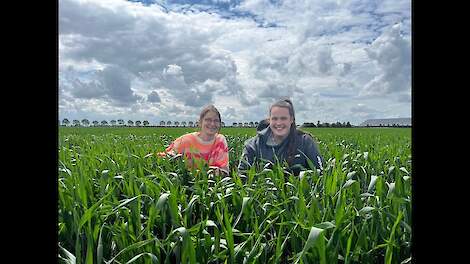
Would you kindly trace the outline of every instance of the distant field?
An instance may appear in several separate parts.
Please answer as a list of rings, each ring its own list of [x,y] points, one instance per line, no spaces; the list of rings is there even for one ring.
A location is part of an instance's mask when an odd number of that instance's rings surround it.
[[[65,135],[68,134],[78,134],[83,135],[88,134],[101,135],[109,133],[120,135],[132,134],[137,135],[165,134],[167,135],[178,136],[188,132],[197,131],[197,128],[179,127],[141,127],[137,128],[121,127],[89,127],[85,128],[81,127],[80,128],[72,127],[59,127],[59,134]],[[383,135],[395,135],[411,137],[411,128],[301,128],[302,130],[307,131],[315,135],[342,134],[353,135],[357,134],[368,135],[374,135],[378,134]],[[220,129],[222,134],[235,135],[246,135],[253,136],[257,133],[255,128],[236,128],[229,127]]]
[[[207,168],[189,172],[179,159],[158,158],[153,153],[163,150],[175,137],[198,129],[182,128],[67,128],[59,127],[59,252],[62,260],[75,258],[76,263],[226,263],[407,263],[411,260],[411,156],[411,128],[306,128],[315,138],[326,163],[322,176],[315,171],[307,171],[297,178],[289,174],[279,165],[264,171],[251,171],[246,175],[240,175],[235,170],[245,140],[256,134],[255,128],[223,128],[220,132],[226,135],[230,151],[231,177],[223,178],[212,174]]]

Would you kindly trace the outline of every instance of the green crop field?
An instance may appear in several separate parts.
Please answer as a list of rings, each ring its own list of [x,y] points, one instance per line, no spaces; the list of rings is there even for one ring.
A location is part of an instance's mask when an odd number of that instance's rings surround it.
[[[412,218],[411,157],[411,128],[319,128],[305,129],[313,134],[325,161],[323,174],[307,170],[296,177],[285,171],[280,164],[262,171],[251,170],[245,175],[240,175],[236,169],[244,141],[255,134],[255,129],[239,128],[224,128],[220,131],[226,136],[229,146],[231,177],[215,176],[211,168],[203,167],[197,170],[187,171],[183,160],[156,157],[155,152],[161,151],[176,137],[195,129],[185,128],[69,128],[59,127],[58,171],[58,218],[59,256],[62,263],[406,263],[411,262]]]

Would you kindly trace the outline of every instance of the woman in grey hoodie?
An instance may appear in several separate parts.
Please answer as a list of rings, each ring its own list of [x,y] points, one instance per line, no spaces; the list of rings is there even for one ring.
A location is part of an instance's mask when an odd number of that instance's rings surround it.
[[[272,163],[280,162],[284,165],[287,161],[288,169],[296,175],[302,170],[311,169],[323,170],[323,159],[319,153],[318,148],[311,135],[296,128],[295,119],[295,112],[291,100],[287,99],[283,99],[276,102],[270,106],[268,122],[267,127],[257,132],[256,136],[247,140],[245,144],[238,168],[241,173],[256,165],[261,167],[268,163]],[[314,169],[310,165],[315,167]]]

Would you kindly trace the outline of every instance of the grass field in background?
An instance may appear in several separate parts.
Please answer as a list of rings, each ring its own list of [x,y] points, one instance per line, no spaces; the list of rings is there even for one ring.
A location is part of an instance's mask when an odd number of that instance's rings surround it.
[[[140,136],[141,135],[150,135],[155,134],[162,135],[162,134],[174,136],[179,136],[189,132],[198,131],[198,128],[180,127],[85,127],[59,127],[59,134],[62,135],[75,134],[84,135],[88,134],[97,135],[109,134],[124,135],[132,134]],[[335,134],[354,135],[360,134],[363,135],[396,135],[400,136],[411,137],[411,128],[380,128],[375,128],[299,128],[315,135]],[[225,127],[219,132],[225,135],[246,135],[253,136],[257,133],[255,128],[247,128]]]

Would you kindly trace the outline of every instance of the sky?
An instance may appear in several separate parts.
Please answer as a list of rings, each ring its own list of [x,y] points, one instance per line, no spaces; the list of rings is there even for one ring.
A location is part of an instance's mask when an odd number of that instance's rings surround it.
[[[216,105],[225,123],[259,121],[269,116],[269,106],[281,97],[288,97],[293,101],[297,125],[306,122],[349,122],[355,126],[370,118],[411,118],[411,0],[287,0],[283,1],[269,0],[147,0],[143,1],[105,0],[59,0],[59,72],[58,103],[59,119],[98,120],[148,120],[152,125],[163,121],[196,121],[202,108],[209,104]]]

